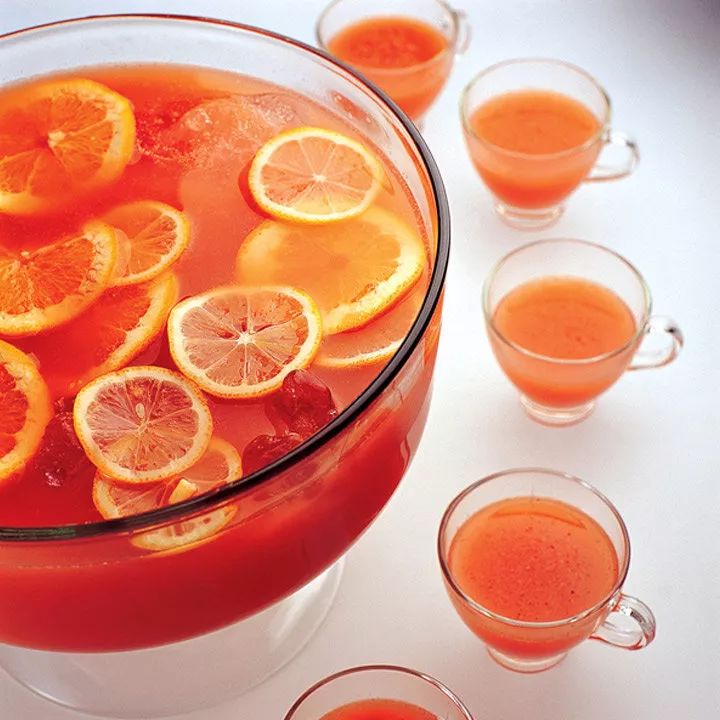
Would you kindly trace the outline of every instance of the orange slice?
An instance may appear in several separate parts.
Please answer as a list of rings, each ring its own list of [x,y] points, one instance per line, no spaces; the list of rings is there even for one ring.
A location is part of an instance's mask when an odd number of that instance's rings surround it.
[[[103,375],[84,387],[76,396],[73,413],[75,431],[88,457],[105,476],[129,483],[144,483],[158,481],[182,473],[198,461],[208,447],[212,431],[212,418],[205,399],[196,386],[181,375],[160,367],[138,366]]]
[[[53,397],[74,395],[84,385],[100,375],[121,368],[142,352],[163,329],[171,308],[177,300],[178,284],[173,274],[169,274],[148,283],[110,288],[83,314],[59,328],[19,341],[18,346],[35,357]]]
[[[243,241],[236,259],[236,277],[242,282],[291,285],[300,288],[312,296],[321,311],[324,331],[333,334],[364,325],[399,299],[418,279],[426,264],[425,248],[418,234],[393,213],[374,206],[358,218],[331,226],[304,227],[271,221],[261,224]]]
[[[179,369],[210,394],[225,398],[246,398],[264,395],[277,389],[291,371],[307,367],[313,360],[322,339],[321,319],[316,305],[307,294],[289,287],[257,287],[225,286],[187,299],[172,309],[168,322],[169,347],[172,356]]]
[[[92,220],[77,234],[33,251],[18,251],[0,245],[0,334],[17,336],[40,332],[67,322],[77,316],[99,297],[111,280],[117,254],[116,238],[111,226]]]
[[[229,442],[213,436],[205,453],[198,462],[179,476],[157,483],[146,485],[127,485],[113,481],[98,473],[93,484],[93,500],[96,508],[104,518],[110,519],[144,513],[200,495],[239,478],[242,473],[241,459],[236,449]],[[131,542],[142,548],[159,551],[192,545],[209,538],[230,521],[235,509],[226,507],[159,529],[133,536]]]
[[[184,214],[171,206],[160,202],[146,200],[125,204],[115,208],[106,215],[104,220],[120,232],[120,245],[127,245],[123,267],[116,267],[114,285],[126,285],[146,282],[156,277],[173,264],[185,250],[189,241],[189,224]]]
[[[390,309],[361,328],[337,334],[326,336],[315,359],[316,364],[331,368],[345,368],[363,366],[387,361],[393,356],[400,346],[417,316],[424,298],[424,288],[418,283],[415,288]]]
[[[379,192],[383,175],[382,167],[372,153],[360,143],[337,132],[315,127],[302,127],[279,133],[258,150],[251,164],[248,177],[250,191],[258,205],[269,214],[284,220],[315,224],[333,222],[358,216],[368,208]]]
[[[135,122],[130,101],[105,86],[90,80],[77,78],[50,81],[19,89],[7,98],[0,113],[0,212],[26,214],[52,207],[77,193],[115,180],[122,172],[133,153],[135,141]]]
[[[52,409],[48,390],[33,360],[27,355],[10,344],[0,340],[0,421],[0,482],[22,469],[38,448],[42,439],[45,429],[52,416]]]

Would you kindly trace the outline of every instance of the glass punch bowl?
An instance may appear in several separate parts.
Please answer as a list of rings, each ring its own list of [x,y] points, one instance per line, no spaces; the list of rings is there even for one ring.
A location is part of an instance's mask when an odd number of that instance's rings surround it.
[[[165,16],[108,16],[62,22],[0,36],[0,86],[45,73],[103,64],[168,63],[208,67],[250,75],[292,89],[333,111],[367,137],[400,171],[417,204],[420,219],[433,243],[430,282],[419,316],[396,355],[358,398],[316,435],[275,463],[214,493],[143,515],[88,524],[35,528],[0,527],[0,666],[19,682],[44,697],[71,708],[110,717],[150,717],[182,712],[223,701],[262,681],[300,650],[325,617],[340,579],[340,559],[386,504],[412,460],[426,420],[439,332],[442,292],[449,251],[449,213],[442,182],[430,153],[414,126],[388,99],[347,68],[316,49],[260,29],[206,19]],[[232,510],[232,518],[212,540],[177,552],[156,553],[132,543],[134,536],[195,518]]]

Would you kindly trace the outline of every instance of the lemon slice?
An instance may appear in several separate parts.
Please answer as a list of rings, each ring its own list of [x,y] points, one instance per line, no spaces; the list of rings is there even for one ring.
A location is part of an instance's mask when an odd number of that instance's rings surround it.
[[[223,398],[247,398],[260,396],[276,390],[291,371],[307,367],[315,357],[322,338],[321,318],[315,303],[307,294],[290,287],[259,287],[225,286],[187,299],[172,309],[168,322],[168,332],[170,352],[179,369],[208,393]]]
[[[151,366],[135,366],[101,376],[84,387],[76,396],[73,413],[75,431],[88,457],[103,475],[128,483],[148,483],[178,475],[196,463],[208,448],[212,432],[212,419],[207,403],[199,389],[182,375],[163,368]]]
[[[259,206],[272,216],[289,221],[316,224],[345,220],[362,214],[378,195],[383,175],[382,167],[374,155],[361,143],[337,132],[316,127],[302,127],[279,133],[259,149],[252,162],[248,177],[250,192]]]

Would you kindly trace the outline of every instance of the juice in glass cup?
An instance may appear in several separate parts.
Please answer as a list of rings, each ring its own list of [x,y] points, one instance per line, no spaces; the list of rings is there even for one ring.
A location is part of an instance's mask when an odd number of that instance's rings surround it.
[[[320,681],[303,693],[293,705],[285,716],[286,720],[472,720],[470,713],[459,698],[441,682],[419,671],[398,666],[380,665],[367,665],[343,670]]]
[[[568,360],[580,360],[607,355],[629,343],[637,331],[635,318],[623,300],[611,290],[599,284],[579,277],[565,276],[547,276],[521,284],[502,299],[494,311],[492,323],[499,333],[515,346],[523,348],[534,355],[518,355],[515,362],[502,365],[510,378],[525,395],[544,405],[553,406],[578,406],[593,399],[608,386],[612,379],[621,373],[627,360],[624,354],[608,357],[595,367],[589,365],[583,368],[584,375],[578,372],[575,384],[565,383],[563,372],[549,365],[541,376],[534,372],[538,356]]]
[[[329,41],[328,51],[353,66],[364,68],[398,103],[413,118],[419,118],[433,101],[444,81],[429,62],[448,49],[448,41],[444,35],[429,24],[409,17],[396,16],[370,18],[358,22],[342,30]],[[403,82],[399,73],[415,66],[423,66],[414,71],[413,82]]]
[[[501,94],[489,100],[476,109],[468,120],[471,128],[488,147],[495,147],[507,153],[503,164],[484,161],[483,152],[471,152],[473,161],[478,171],[490,189],[498,198],[516,207],[534,209],[558,204],[571,193],[590,171],[598,155],[598,147],[572,158],[562,154],[583,146],[599,133],[601,126],[596,116],[584,105],[570,96],[549,90],[521,90]],[[532,171],[524,157],[544,157],[542,173]]]
[[[393,355],[415,319],[428,285],[431,247],[416,204],[398,171],[370,142],[310,99],[254,78],[214,70],[166,65],[89,67],[73,74],[41,77],[1,90],[0,136],[0,398],[6,411],[0,426],[0,526],[19,528],[91,523],[155,510],[217,490],[288,453],[332,420],[362,392]],[[260,491],[250,500],[141,534],[113,536],[100,545],[75,543],[64,565],[53,558],[58,548],[39,545],[31,565],[11,562],[14,550],[8,546],[0,573],[0,641],[29,647],[81,651],[129,649],[176,641],[242,619],[312,578],[340,552],[391,491],[385,480],[369,481],[368,457],[361,453],[343,461],[356,480],[334,486],[332,494],[317,486],[303,499],[264,517],[252,515],[269,499]],[[406,405],[376,438],[374,452],[395,467],[392,451],[407,413],[418,411],[420,399],[409,390]],[[308,531],[333,512],[338,526],[325,528],[324,541],[308,541]],[[332,467],[324,477],[328,487],[339,477]],[[349,502],[363,482],[363,502]],[[207,577],[216,589],[207,603]],[[46,612],[50,596],[57,614]]]
[[[360,21],[339,32],[331,41],[330,48],[334,53],[348,62],[386,69],[405,67],[424,62],[446,49],[448,45],[447,39],[429,24],[411,17],[399,16],[381,16]]]
[[[449,554],[449,566],[463,589],[480,604],[496,614],[524,622],[547,622],[573,616],[603,600],[611,592],[619,573],[619,563],[612,542],[600,525],[581,510],[559,500],[539,497],[515,497],[489,505],[465,521],[454,538]],[[545,654],[546,647],[538,647],[539,654]]]
[[[436,715],[416,705],[398,700],[370,699],[354,702],[336,709],[323,716],[320,720],[438,720]]]

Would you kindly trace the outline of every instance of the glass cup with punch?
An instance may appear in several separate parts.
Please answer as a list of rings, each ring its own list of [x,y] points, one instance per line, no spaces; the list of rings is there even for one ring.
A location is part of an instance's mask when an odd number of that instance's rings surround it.
[[[608,94],[589,73],[569,63],[552,59],[516,59],[499,63],[481,71],[466,87],[460,100],[460,113],[467,149],[476,170],[494,197],[496,213],[508,224],[518,229],[537,230],[553,225],[563,213],[566,199],[584,182],[594,183],[625,178],[633,172],[639,160],[638,146],[632,138],[611,128],[611,106]],[[625,157],[615,165],[606,165],[597,160],[606,146],[616,146]]]
[[[650,291],[644,279],[631,263],[610,249],[587,241],[571,239],[548,239],[527,244],[509,253],[496,264],[485,281],[483,291],[483,308],[489,340],[500,367],[519,391],[522,404],[531,418],[547,425],[567,425],[581,421],[593,411],[597,397],[615,383],[625,371],[661,367],[675,360],[683,345],[683,336],[677,324],[669,318],[653,315]]]
[[[443,0],[335,0],[322,13],[316,25],[316,36],[319,46],[355,68],[388,94],[416,124],[420,124],[427,111],[445,85],[452,68],[455,56],[464,53],[470,43],[470,30],[464,12],[453,9]]]
[[[627,529],[617,509],[597,490],[579,478],[557,471],[540,468],[520,468],[492,474],[469,486],[452,501],[441,520],[438,538],[438,555],[446,590],[461,620],[485,643],[492,658],[501,665],[516,672],[531,673],[549,669],[561,661],[571,649],[588,638],[629,650],[641,649],[654,640],[656,628],[653,613],[643,602],[622,592],[630,561],[630,543]]]

